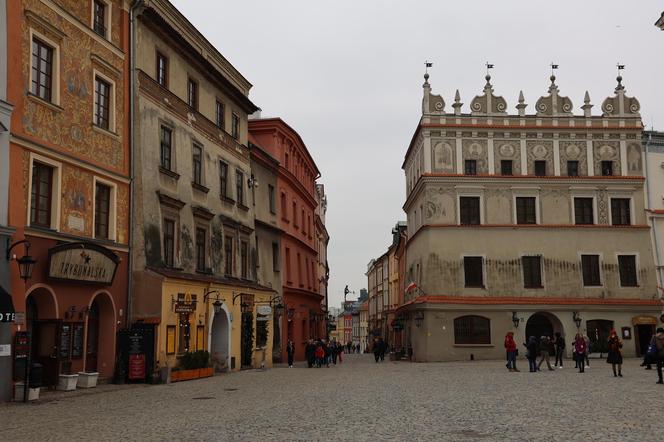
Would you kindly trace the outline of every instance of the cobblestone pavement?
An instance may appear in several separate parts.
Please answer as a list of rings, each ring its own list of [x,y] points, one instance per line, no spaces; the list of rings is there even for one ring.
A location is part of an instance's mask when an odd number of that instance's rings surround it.
[[[84,394],[31,405],[9,404],[0,407],[0,440],[391,440],[545,440],[664,441],[664,386],[655,384],[656,371],[644,371],[635,359],[626,361],[623,378],[614,378],[609,365],[599,360],[591,361],[592,367],[583,374],[578,374],[569,360],[565,369],[538,373],[508,373],[501,361],[417,364],[404,362],[374,363],[369,355],[351,355],[341,365],[327,369],[279,368],[222,375],[206,379],[159,386],[135,386],[120,389],[104,388],[97,394]],[[520,361],[521,368],[527,368],[525,361]]]

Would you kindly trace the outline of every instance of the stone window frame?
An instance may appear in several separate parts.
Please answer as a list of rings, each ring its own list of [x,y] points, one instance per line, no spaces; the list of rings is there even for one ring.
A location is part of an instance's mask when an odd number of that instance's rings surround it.
[[[41,163],[53,169],[51,187],[51,212],[50,229],[56,231],[60,231],[61,211],[61,205],[62,167],[62,163],[41,155],[31,152],[29,160],[28,183],[27,196],[28,200],[27,209],[27,224],[30,225],[31,213],[32,178],[33,164],[36,162]]]
[[[173,204],[169,203],[170,202],[159,201],[160,215],[159,228],[160,226],[160,236],[162,247],[161,253],[163,262],[166,263],[165,254],[165,250],[163,250],[163,243],[165,230],[164,225],[164,219],[168,219],[174,222],[173,255],[173,264],[172,268],[178,269],[181,265],[180,248],[180,238],[182,221],[181,216],[181,211],[185,204],[173,202]]]
[[[194,230],[195,270],[198,273],[209,273],[210,271],[211,236],[211,230],[210,221],[207,222],[199,218],[194,215]],[[197,237],[199,228],[205,231],[204,246],[203,268],[199,268],[198,262],[199,258],[198,253],[198,248]]]
[[[616,262],[616,266],[618,270],[617,279],[618,277],[618,282],[617,287],[620,289],[633,289],[637,288],[641,286],[641,278],[639,277],[640,257],[640,253],[635,251],[621,251],[614,254]],[[620,273],[619,256],[635,256],[635,271],[636,285],[622,285],[622,279]]]
[[[97,176],[93,176],[93,187],[92,197],[93,201],[92,208],[93,206],[92,215],[92,236],[96,239],[96,233],[95,229],[96,223],[96,187],[97,183],[104,185],[110,188],[109,205],[108,236],[107,238],[100,238],[109,241],[116,241],[117,235],[117,184],[109,180]]]
[[[578,251],[577,253],[579,265],[579,274],[581,285],[583,289],[605,289],[605,276],[602,269],[602,264],[604,261],[602,252],[594,251]],[[594,255],[598,256],[599,281],[599,285],[585,285],[583,274],[583,269],[582,256],[585,255]]]
[[[570,212],[571,216],[570,223],[573,225],[598,225],[599,216],[598,209],[597,196],[594,190],[582,189],[584,190],[578,189],[579,190],[570,189]],[[575,198],[593,198],[593,224],[576,224],[575,201],[574,203]]]
[[[461,255],[461,259],[463,270],[464,271],[460,272],[461,282],[460,286],[461,286],[463,290],[477,290],[475,289],[487,290],[488,286],[487,269],[487,259],[486,254],[478,253],[465,253]],[[465,263],[465,258],[478,258],[478,257],[482,259],[481,269],[482,271],[482,286],[466,286]]]
[[[229,228],[224,225],[223,240],[223,272],[225,277],[234,277],[236,272],[236,255],[237,249],[234,244],[238,235]],[[231,261],[229,264],[227,253],[227,249],[229,243],[230,245],[230,253]],[[230,265],[230,274],[228,271]]]
[[[47,37],[44,33],[40,32],[31,26],[29,32],[29,67],[28,90],[29,96],[35,98],[41,102],[56,106],[60,111],[61,95],[61,89],[60,85],[61,79],[61,75],[60,68],[61,64],[60,59],[61,53],[60,44],[55,42],[52,38]],[[32,55],[32,46],[35,38],[50,46],[53,51],[53,55],[51,77],[51,99],[48,101],[32,93],[33,70]]]
[[[463,314],[465,315],[457,316],[453,320],[454,346],[492,346],[491,320],[492,319],[488,317],[475,314]],[[480,338],[481,341],[485,341],[487,337],[489,342],[458,342],[458,337],[459,320],[465,319],[467,318],[479,318],[486,322],[488,332],[488,336]]]
[[[107,0],[91,0],[90,17],[91,15],[90,27],[96,34],[105,39],[109,41],[111,40],[112,14],[112,4]],[[95,29],[95,2],[103,3],[105,7],[104,14],[104,20],[105,34],[103,35],[98,33]]]
[[[170,74],[169,63],[170,61],[168,56],[166,55],[164,51],[157,47],[155,47],[155,80],[162,88],[168,89],[169,83],[169,72]],[[164,61],[164,80],[163,85],[160,81],[160,61],[162,58]]]
[[[521,188],[517,187],[512,187],[512,202],[513,210],[512,208],[513,222],[516,225],[518,225],[517,206],[517,198],[522,197],[535,197],[535,209],[536,221],[534,225],[538,225],[542,224],[541,210],[540,197],[540,191],[539,187],[535,188],[529,188],[525,187]]]
[[[608,201],[608,217],[609,225],[613,226],[616,225],[623,225],[621,224],[613,224],[613,220],[612,199],[625,199],[629,200],[629,211],[630,221],[628,225],[635,225],[635,221],[634,200],[633,196],[631,192],[627,193],[621,193],[617,191],[610,191],[607,197]]]
[[[92,79],[93,83],[92,94],[92,116],[93,120],[92,124],[94,128],[117,135],[116,130],[116,99],[117,89],[115,81],[108,76],[93,67]],[[96,108],[97,104],[96,97],[96,86],[97,78],[110,85],[109,110],[109,125],[108,129],[98,125],[95,120]]]
[[[176,137],[176,125],[171,121],[159,118],[158,121],[158,132],[159,154],[158,164],[160,169],[173,174],[177,174],[178,164],[178,157]],[[162,129],[164,128],[170,131],[170,168],[168,169],[164,168],[162,162]]]
[[[457,206],[456,215],[456,219],[457,225],[461,225],[461,197],[479,197],[480,221],[479,225],[484,225],[486,222],[484,206],[484,188],[483,187],[479,188],[457,188],[456,202]]]

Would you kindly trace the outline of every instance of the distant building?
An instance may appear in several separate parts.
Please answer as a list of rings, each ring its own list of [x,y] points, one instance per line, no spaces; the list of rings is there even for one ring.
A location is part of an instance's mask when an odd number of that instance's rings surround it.
[[[359,338],[360,350],[363,354],[366,351],[369,340],[368,323],[368,300],[364,300],[361,305],[359,312]]]

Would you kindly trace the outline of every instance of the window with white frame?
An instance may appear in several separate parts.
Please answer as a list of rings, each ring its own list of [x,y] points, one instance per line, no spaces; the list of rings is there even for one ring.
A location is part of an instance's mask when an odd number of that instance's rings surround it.
[[[108,81],[104,78],[97,74],[94,79],[94,124],[98,127],[110,131],[114,128],[112,126],[113,100],[113,90],[112,83]]]
[[[35,226],[57,230],[59,223],[59,219],[60,197],[59,199],[60,187],[61,164],[44,157],[33,155],[31,157],[30,180],[30,203],[28,211],[28,217],[31,226]]]
[[[31,53],[30,51],[30,94],[52,104],[59,105],[59,45],[54,41],[30,28]]]
[[[94,233],[96,239],[115,240],[116,212],[115,201],[116,187],[114,184],[95,178],[94,214]]]
[[[92,28],[97,34],[106,39],[110,39],[111,15],[111,4],[104,0],[93,0],[92,5]]]

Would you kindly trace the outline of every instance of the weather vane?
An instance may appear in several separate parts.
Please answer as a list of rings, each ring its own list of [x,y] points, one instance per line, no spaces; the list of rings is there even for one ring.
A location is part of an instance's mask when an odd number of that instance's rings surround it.
[[[620,63],[621,62],[618,62],[617,67],[619,71],[625,69],[625,65]]]
[[[488,62],[485,63],[487,71],[487,75],[489,75],[489,70],[494,68],[494,64],[492,64]]]
[[[425,62],[425,73],[428,74],[428,68],[431,68],[433,65],[433,63],[428,61],[427,59]]]
[[[554,75],[554,71],[558,69],[559,67],[559,65],[552,62],[550,65],[552,71],[552,75]]]

